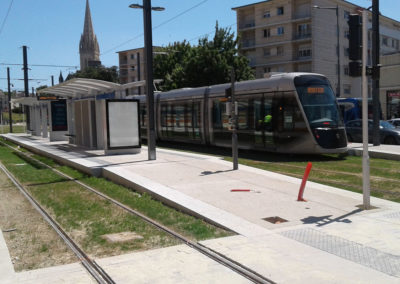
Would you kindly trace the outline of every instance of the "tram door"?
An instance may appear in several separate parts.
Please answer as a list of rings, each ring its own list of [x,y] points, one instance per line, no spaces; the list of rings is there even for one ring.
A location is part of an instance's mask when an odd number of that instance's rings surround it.
[[[301,114],[299,106],[294,93],[292,92],[281,92],[275,94],[274,107],[274,115],[278,119],[274,122],[274,126],[276,130],[275,137],[275,142],[280,146],[292,144],[295,146],[296,142],[301,142],[297,139],[304,135],[307,131],[306,125],[304,120]]]
[[[255,120],[254,118],[255,125],[254,129],[254,141],[256,148],[261,148],[272,149],[275,147],[274,138],[274,122],[275,120],[272,111],[273,110],[272,103],[272,93],[266,93],[268,94],[261,95],[254,99],[253,103]]]

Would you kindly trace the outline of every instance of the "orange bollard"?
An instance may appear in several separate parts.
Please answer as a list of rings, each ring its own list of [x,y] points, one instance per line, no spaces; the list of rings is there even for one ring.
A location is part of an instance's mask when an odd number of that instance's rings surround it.
[[[297,201],[302,201],[307,202],[305,201],[307,200],[303,199],[303,195],[306,183],[310,172],[312,167],[312,163],[310,162],[308,162],[303,178],[299,191],[298,197]]]

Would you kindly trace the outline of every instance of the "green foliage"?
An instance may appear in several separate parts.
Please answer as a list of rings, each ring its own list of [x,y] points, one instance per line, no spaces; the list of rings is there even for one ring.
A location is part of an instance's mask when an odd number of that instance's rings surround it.
[[[206,37],[200,39],[197,46],[192,46],[186,42],[177,42],[168,46],[162,50],[165,54],[156,55],[154,62],[154,78],[165,80],[161,86],[162,90],[168,90],[186,87],[195,87],[212,85],[230,82],[231,78],[231,68],[234,68],[236,81],[255,79],[252,69],[249,67],[247,58],[237,54],[237,49],[238,39],[235,39],[231,29],[223,28],[219,28],[217,22],[216,26],[214,39],[210,40]]]
[[[48,86],[46,85],[42,85],[38,87],[37,86],[36,91],[38,91],[42,89],[48,88]]]
[[[94,79],[112,82],[117,83],[119,82],[118,70],[116,66],[108,67],[101,66],[97,67],[89,67],[83,70],[78,70],[77,72],[69,74],[65,80],[69,80],[75,78],[85,78]]]

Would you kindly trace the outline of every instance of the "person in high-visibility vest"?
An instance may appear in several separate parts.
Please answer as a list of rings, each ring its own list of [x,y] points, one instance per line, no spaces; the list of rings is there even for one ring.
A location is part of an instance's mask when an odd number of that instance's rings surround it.
[[[272,116],[273,115],[269,114],[265,116],[264,119],[264,129],[267,131],[271,132],[272,130]]]

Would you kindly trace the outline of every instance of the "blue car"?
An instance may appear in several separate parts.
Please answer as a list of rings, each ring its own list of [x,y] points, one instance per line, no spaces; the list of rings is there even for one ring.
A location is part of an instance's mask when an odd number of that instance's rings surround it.
[[[394,125],[386,121],[380,120],[380,127],[379,131],[380,135],[380,140],[381,144],[385,144],[400,145],[400,129],[395,127]],[[362,122],[361,118],[356,120],[353,120],[346,123],[345,125],[348,141],[357,142],[362,142]],[[372,120],[368,120],[368,135],[369,143],[372,143],[372,128],[373,124]]]

